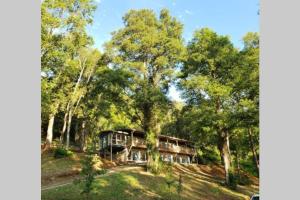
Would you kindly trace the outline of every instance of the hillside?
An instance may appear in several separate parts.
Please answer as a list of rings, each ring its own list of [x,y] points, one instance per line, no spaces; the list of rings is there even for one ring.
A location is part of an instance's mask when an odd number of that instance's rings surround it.
[[[169,189],[166,182],[166,178],[162,175],[156,176],[145,171],[143,167],[121,166],[115,166],[115,164],[108,161],[102,161],[102,165],[108,169],[109,173],[101,177],[97,178],[93,194],[91,199],[104,199],[108,200],[125,199],[141,199],[145,200],[156,199],[179,199],[187,200],[206,199],[210,200],[241,199],[249,199],[249,196],[258,192],[258,179],[251,176],[252,184],[248,186],[238,186],[237,191],[230,190],[222,185],[222,179],[224,172],[221,166],[213,165],[181,165],[177,164],[173,165],[173,176],[178,177],[181,173],[183,180],[183,189],[180,199],[177,194],[175,186],[173,186]],[[42,200],[55,200],[80,199],[84,198],[80,194],[80,186],[72,184],[72,180],[77,177],[80,170],[80,166],[79,162],[82,155],[76,154],[70,158],[53,159],[50,154],[42,156]],[[56,186],[64,183],[68,183],[62,186],[58,187]],[[48,186],[53,186],[52,189]],[[49,189],[44,189],[48,187]]]

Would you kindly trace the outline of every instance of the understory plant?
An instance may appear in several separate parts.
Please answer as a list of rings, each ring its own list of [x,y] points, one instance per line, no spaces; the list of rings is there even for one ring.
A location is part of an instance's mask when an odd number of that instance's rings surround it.
[[[82,183],[82,188],[81,194],[86,196],[84,197],[88,200],[92,191],[93,187],[93,184],[97,175],[105,174],[106,172],[107,171],[103,169],[99,169],[99,167],[95,165],[98,163],[99,163],[99,158],[94,152],[92,148],[89,148],[83,160],[81,161],[82,169],[80,174],[82,178],[75,181],[75,184]]]

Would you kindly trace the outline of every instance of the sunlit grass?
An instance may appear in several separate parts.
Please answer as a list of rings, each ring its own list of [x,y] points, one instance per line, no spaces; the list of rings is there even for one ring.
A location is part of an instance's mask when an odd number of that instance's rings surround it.
[[[175,200],[194,200],[198,199],[213,200],[223,200],[228,199],[232,200],[239,199],[248,199],[253,194],[258,192],[258,187],[253,185],[251,186],[239,186],[237,191],[230,190],[221,183],[223,180],[223,172],[221,166],[183,165],[175,165],[173,168],[173,175],[175,179],[178,179],[180,173],[182,176],[183,185],[183,190],[179,198],[175,184],[168,188],[165,176],[163,175],[157,176],[144,171],[140,168],[134,170],[129,168],[125,171],[112,173],[96,179],[90,200],[95,200],[101,199],[110,200],[139,200],[162,199],[166,200],[170,199]],[[83,155],[75,153],[72,157],[57,159],[50,155],[42,157],[42,175],[53,175],[74,170],[80,168],[80,161]],[[77,185],[70,184],[65,186],[54,189],[44,190],[42,192],[42,200],[77,200],[85,198],[79,193],[81,193],[82,184]]]
[[[131,200],[135,199],[139,200],[162,199],[174,199],[172,200],[181,199],[185,200],[208,199],[222,200],[225,199],[248,199],[247,195],[229,189],[216,183],[204,182],[197,178],[195,179],[184,174],[183,175],[183,191],[180,198],[176,191],[176,187],[172,186],[169,191],[164,176],[154,176],[144,172],[143,173],[126,171],[112,174],[96,179],[91,197],[94,200],[98,199],[113,200]],[[83,198],[80,193],[81,189],[81,185],[75,185],[71,184],[71,185],[64,186],[57,189],[51,189],[42,192],[42,200],[56,200],[71,199],[78,200]]]

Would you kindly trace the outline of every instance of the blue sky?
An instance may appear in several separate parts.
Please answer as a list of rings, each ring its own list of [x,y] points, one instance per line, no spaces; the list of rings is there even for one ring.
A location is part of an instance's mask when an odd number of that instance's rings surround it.
[[[248,32],[259,32],[259,15],[256,14],[259,9],[259,0],[96,0],[98,7],[94,15],[94,24],[88,29],[90,34],[93,36],[95,43],[95,47],[103,50],[102,45],[111,38],[110,33],[122,27],[123,26],[122,17],[128,10],[146,8],[154,10],[158,14],[161,9],[165,8],[169,9],[171,15],[175,17],[184,24],[184,31],[183,36],[186,42],[190,40],[195,30],[200,28],[207,27],[211,28],[219,34],[225,35],[229,35],[232,41],[237,48],[242,48],[242,37]],[[178,93],[173,86],[170,91],[170,97],[175,100],[181,100]]]

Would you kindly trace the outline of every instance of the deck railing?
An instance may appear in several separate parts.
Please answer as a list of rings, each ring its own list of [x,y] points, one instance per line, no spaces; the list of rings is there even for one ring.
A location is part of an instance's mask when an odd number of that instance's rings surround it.
[[[160,142],[159,144],[159,148],[162,150],[170,151],[176,153],[193,154],[195,153],[195,150],[193,148],[182,146],[177,146],[176,144],[164,142]]]
[[[172,143],[163,142],[159,142],[159,149],[161,150],[168,151],[176,153],[189,154],[195,154],[195,149],[192,148],[187,146],[183,146]],[[127,139],[126,140],[122,138],[123,139],[116,139],[115,136],[112,140],[112,144],[114,145],[131,146],[144,148],[148,147],[146,145],[146,140],[142,138],[137,137],[133,137],[133,141],[131,141],[131,137],[127,137]],[[110,145],[110,140],[109,143]]]

